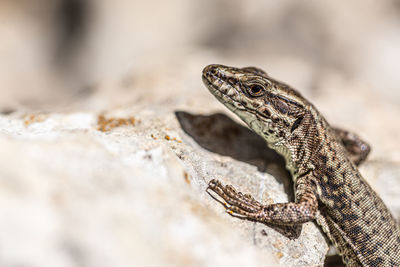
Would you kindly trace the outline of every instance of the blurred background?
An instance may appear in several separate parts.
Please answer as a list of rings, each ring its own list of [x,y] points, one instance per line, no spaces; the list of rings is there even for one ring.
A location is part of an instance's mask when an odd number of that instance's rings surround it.
[[[155,79],[173,69],[179,70],[172,74],[174,79],[182,79],[188,66],[197,70],[199,75],[205,64],[220,63],[234,65],[255,65],[263,68],[274,76],[308,90],[318,91],[325,84],[328,72],[345,81],[360,81],[392,103],[400,106],[400,79],[397,74],[400,67],[400,3],[395,0],[378,1],[368,0],[355,0],[350,2],[326,1],[296,1],[292,0],[274,1],[205,0],[201,1],[173,0],[168,1],[96,0],[0,0],[0,106],[3,111],[18,108],[41,109],[64,108],[95,93],[103,82],[121,80],[129,84],[137,80],[137,76]],[[132,86],[129,93],[134,95],[137,88]]]

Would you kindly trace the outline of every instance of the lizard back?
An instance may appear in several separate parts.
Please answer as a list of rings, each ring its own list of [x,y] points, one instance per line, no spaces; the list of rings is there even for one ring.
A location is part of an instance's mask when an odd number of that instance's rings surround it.
[[[317,180],[317,189],[319,200],[319,207],[320,215],[316,220],[332,242],[343,256],[345,262],[350,266],[400,266],[400,231],[391,213],[381,199],[364,179],[353,162],[349,158],[345,148],[335,133],[320,114],[314,114],[318,117],[316,125],[318,135],[323,143],[310,159],[315,168],[313,172]]]

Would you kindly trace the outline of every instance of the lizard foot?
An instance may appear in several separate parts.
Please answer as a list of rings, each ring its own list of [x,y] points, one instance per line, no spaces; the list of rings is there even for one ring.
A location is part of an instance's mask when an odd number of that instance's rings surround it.
[[[248,219],[257,219],[263,211],[264,206],[254,199],[251,195],[242,193],[237,191],[233,186],[229,185],[223,185],[219,180],[213,179],[209,182],[208,189],[214,192],[221,198],[225,201],[224,202],[220,201],[231,215],[234,215],[247,218]]]
[[[209,183],[207,191],[210,195],[224,206],[229,214],[232,216],[247,220],[264,223],[268,225],[283,235],[290,239],[295,239],[299,237],[303,226],[290,223],[286,225],[280,225],[281,219],[274,222],[269,219],[272,214],[268,214],[268,206],[262,205],[249,194],[243,194],[230,185],[224,185],[219,181],[213,178]],[[208,190],[212,191],[220,197],[218,198],[212,194]],[[275,211],[271,212],[275,215]]]

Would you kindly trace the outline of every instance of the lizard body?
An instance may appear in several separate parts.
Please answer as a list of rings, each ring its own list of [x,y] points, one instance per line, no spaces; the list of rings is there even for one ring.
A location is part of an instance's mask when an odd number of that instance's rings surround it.
[[[238,192],[230,185],[225,186],[213,179],[209,183],[209,188],[226,201],[225,207],[235,215],[260,222],[290,227],[298,225],[315,219],[331,242],[336,246],[344,261],[349,266],[400,266],[400,231],[391,213],[380,198],[362,177],[356,166],[365,159],[369,152],[369,147],[355,135],[345,131],[331,127],[325,119],[313,105],[292,88],[270,77],[263,71],[254,67],[236,68],[219,65],[209,65],[203,69],[203,81],[211,93],[221,102],[242,119],[252,130],[265,139],[269,147],[275,150],[285,158],[287,169],[291,172],[295,189],[295,202],[263,205],[249,195]]]

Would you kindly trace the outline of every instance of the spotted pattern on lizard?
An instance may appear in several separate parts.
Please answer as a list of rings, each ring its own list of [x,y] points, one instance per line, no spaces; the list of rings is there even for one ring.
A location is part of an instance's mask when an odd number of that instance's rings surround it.
[[[362,177],[357,168],[370,152],[369,146],[356,135],[349,132],[331,127],[325,119],[314,106],[291,87],[268,76],[264,71],[254,67],[237,68],[220,65],[209,65],[203,69],[203,81],[211,93],[229,109],[241,118],[252,130],[265,139],[269,147],[275,150],[285,158],[287,169],[291,172],[295,189],[295,201],[291,203],[280,203],[264,205],[255,200],[252,196],[238,192],[233,186],[225,185],[214,179],[210,181],[208,189],[215,193],[225,201],[225,207],[234,215],[264,223],[268,223],[283,226],[295,226],[315,219],[331,242],[336,246],[344,261],[349,266],[400,266],[400,231],[392,215],[381,199]]]

